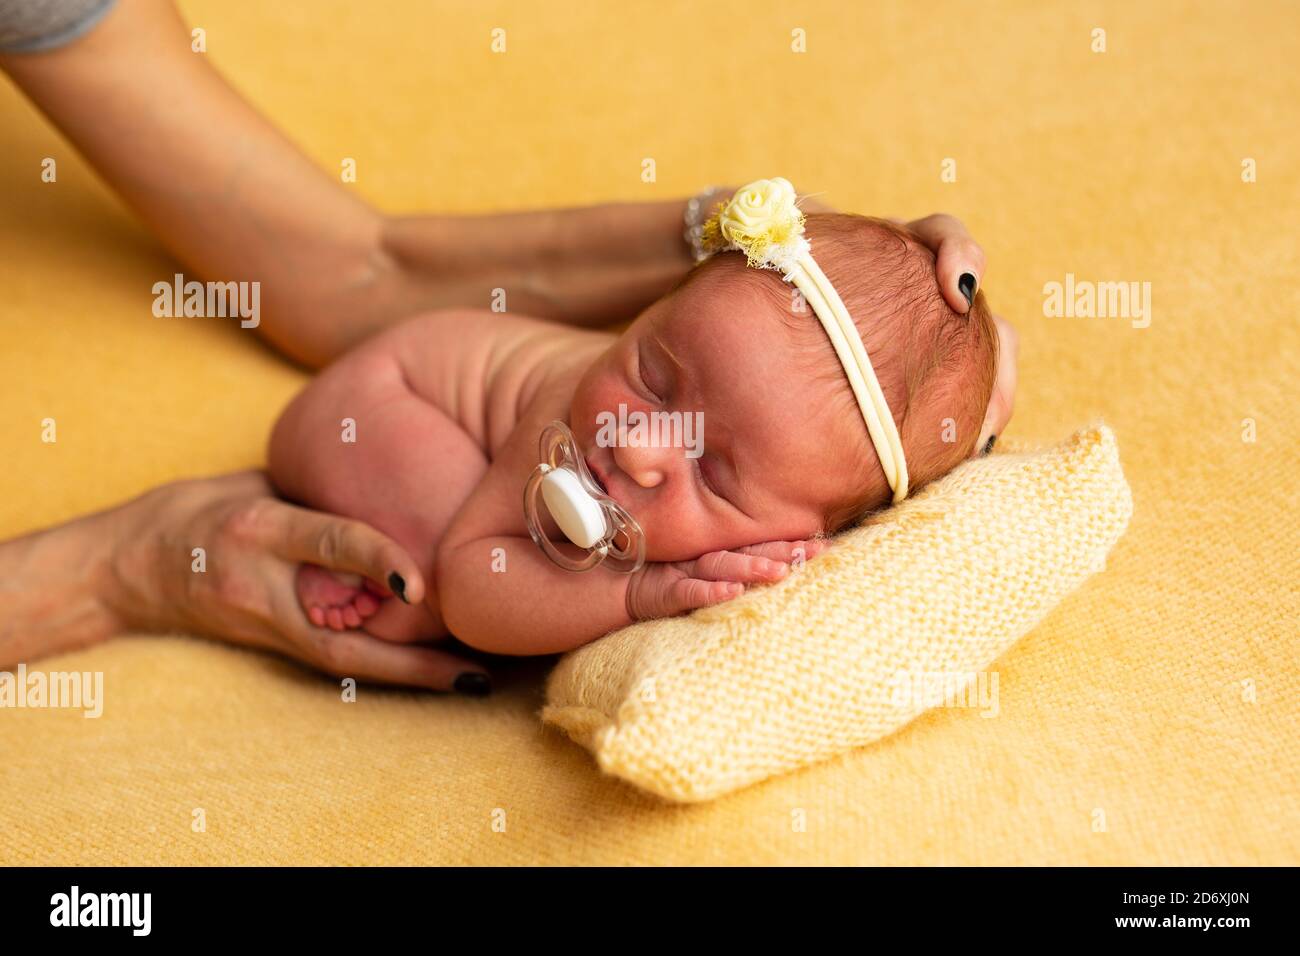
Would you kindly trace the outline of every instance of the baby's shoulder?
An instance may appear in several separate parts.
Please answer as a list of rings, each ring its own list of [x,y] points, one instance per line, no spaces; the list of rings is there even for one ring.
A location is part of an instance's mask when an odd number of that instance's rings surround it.
[[[411,388],[445,409],[455,408],[462,426],[475,433],[489,454],[503,443],[526,410],[535,405],[562,402],[565,409],[580,376],[615,338],[608,332],[579,329],[542,319],[483,310],[456,309],[432,312],[413,318],[394,330],[403,371]]]

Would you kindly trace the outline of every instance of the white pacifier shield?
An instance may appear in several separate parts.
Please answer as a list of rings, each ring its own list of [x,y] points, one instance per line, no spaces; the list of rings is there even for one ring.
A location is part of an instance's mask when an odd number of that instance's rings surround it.
[[[601,507],[583,488],[577,476],[569,469],[561,467],[550,470],[542,479],[541,491],[546,506],[559,528],[572,543],[581,548],[592,548],[606,536],[606,521]]]

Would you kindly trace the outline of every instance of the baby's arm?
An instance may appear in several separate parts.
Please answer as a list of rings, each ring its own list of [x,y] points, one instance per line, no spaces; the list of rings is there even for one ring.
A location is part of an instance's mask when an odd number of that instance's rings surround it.
[[[632,622],[626,598],[630,576],[599,568],[581,574],[563,571],[550,562],[528,536],[523,517],[523,487],[538,461],[537,436],[554,416],[554,408],[541,401],[528,410],[450,527],[438,551],[436,568],[443,618],[451,633],[464,643],[491,653],[522,655],[558,653],[577,647]]]
[[[630,576],[598,567],[582,574],[560,570],[545,557],[528,536],[523,518],[522,490],[537,461],[537,437],[554,415],[554,406],[539,401],[525,415],[478,487],[457,516],[438,550],[436,572],[443,616],[451,632],[466,644],[493,653],[527,655],[555,653],[578,647],[637,620],[676,615],[733,598],[749,584],[773,583],[786,575],[795,556],[811,557],[821,550],[823,542],[772,542],[738,550],[713,552],[692,560],[669,563],[649,563]]]

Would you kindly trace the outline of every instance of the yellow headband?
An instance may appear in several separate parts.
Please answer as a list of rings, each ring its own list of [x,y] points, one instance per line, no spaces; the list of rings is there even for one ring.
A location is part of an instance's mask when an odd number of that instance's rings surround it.
[[[713,252],[731,250],[743,251],[750,266],[779,270],[785,279],[797,287],[819,318],[846,373],[896,503],[905,499],[909,485],[901,439],[859,334],[841,298],[814,259],[809,241],[804,237],[804,216],[797,206],[793,186],[783,178],[756,181],[743,187],[704,224],[702,238],[705,248]]]

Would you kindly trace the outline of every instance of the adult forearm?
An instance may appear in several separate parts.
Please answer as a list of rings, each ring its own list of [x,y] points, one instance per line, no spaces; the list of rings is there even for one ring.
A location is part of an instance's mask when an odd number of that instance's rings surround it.
[[[96,643],[114,634],[119,626],[105,598],[111,577],[109,567],[113,536],[107,514],[97,514],[54,528],[0,543],[0,605],[5,609],[0,618],[0,668]]]
[[[386,217],[317,166],[229,86],[204,54],[191,50],[189,31],[168,0],[121,2],[86,37],[49,52],[0,56],[1,66],[198,280],[259,282],[259,333],[288,356],[319,367],[371,334],[424,309],[499,306],[501,288],[506,310],[594,326],[631,317],[674,285],[692,265],[681,231],[685,199],[479,216]],[[152,304],[152,282],[140,299]]]
[[[429,308],[502,306],[509,311],[587,326],[598,326],[629,318],[671,289],[694,264],[682,236],[685,198],[658,202],[605,204],[597,206],[465,217],[443,216],[395,217],[386,220],[383,232],[383,252],[397,264],[399,289],[394,307],[407,313]]]
[[[228,85],[203,54],[191,50],[189,32],[172,5],[164,0],[137,0],[117,4],[93,31],[72,44],[48,52],[0,56],[0,64],[197,279],[260,282],[260,333],[292,357],[317,366],[383,324],[383,301],[372,292],[383,281],[386,266],[378,249],[382,217],[362,200],[322,172]],[[141,289],[141,303],[152,303],[151,288]]]

